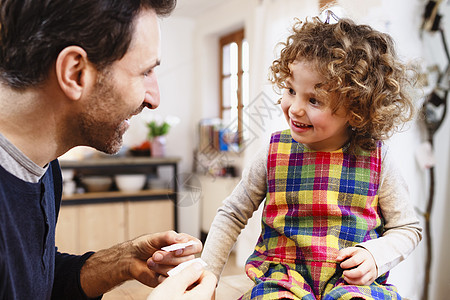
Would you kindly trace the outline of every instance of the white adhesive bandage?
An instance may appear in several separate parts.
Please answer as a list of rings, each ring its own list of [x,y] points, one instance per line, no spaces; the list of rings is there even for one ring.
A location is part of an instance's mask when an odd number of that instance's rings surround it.
[[[197,262],[201,264],[204,267],[208,266],[207,265],[205,261],[204,262],[201,258],[197,258],[179,264],[179,265],[169,271],[168,270],[168,275],[171,276],[173,276],[179,273],[184,269],[192,264]]]
[[[191,241],[185,243],[181,243],[173,244],[172,245],[161,248],[161,250],[169,252],[174,251],[181,249],[183,249],[191,245],[194,245],[198,243],[196,242],[191,240]]]

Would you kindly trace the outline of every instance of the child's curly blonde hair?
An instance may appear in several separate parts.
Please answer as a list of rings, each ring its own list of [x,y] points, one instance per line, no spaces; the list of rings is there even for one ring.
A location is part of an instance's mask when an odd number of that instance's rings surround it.
[[[387,139],[400,125],[412,118],[414,110],[414,106],[411,97],[407,91],[412,82],[414,73],[399,61],[395,52],[394,43],[389,35],[379,32],[366,25],[357,25],[349,19],[341,19],[335,24],[323,23],[318,17],[304,22],[297,20],[292,29],[292,33],[284,43],[280,43],[283,47],[279,58],[274,61],[270,69],[269,80],[281,89],[286,88],[286,81],[290,75],[289,63],[301,60],[313,63],[318,73],[325,78],[324,82],[317,85],[316,90],[319,96],[326,97],[333,112],[342,107],[350,114],[351,137],[350,148],[354,152],[358,146],[365,150],[375,150],[377,141]]]

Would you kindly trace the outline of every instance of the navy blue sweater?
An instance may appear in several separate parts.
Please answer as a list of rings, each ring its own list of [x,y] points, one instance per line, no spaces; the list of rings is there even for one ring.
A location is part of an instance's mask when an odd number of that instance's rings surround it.
[[[62,187],[62,178],[59,164],[57,160],[51,162],[47,171],[38,183],[28,183],[14,176],[0,166],[0,299],[87,299],[81,288],[79,276],[81,267],[92,252],[79,256],[59,253],[55,246],[55,229],[61,201]]]

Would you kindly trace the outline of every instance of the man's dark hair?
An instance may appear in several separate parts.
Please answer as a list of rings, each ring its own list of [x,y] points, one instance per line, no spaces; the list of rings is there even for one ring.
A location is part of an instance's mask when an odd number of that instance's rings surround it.
[[[124,56],[127,51],[131,41],[134,29],[134,21],[139,12],[144,9],[153,9],[160,17],[170,14],[175,7],[177,0],[21,0],[0,0],[0,80],[11,87],[19,90],[38,85],[47,79],[50,68],[55,61],[59,53],[67,46],[76,45],[82,47],[87,53],[89,60],[100,70]]]

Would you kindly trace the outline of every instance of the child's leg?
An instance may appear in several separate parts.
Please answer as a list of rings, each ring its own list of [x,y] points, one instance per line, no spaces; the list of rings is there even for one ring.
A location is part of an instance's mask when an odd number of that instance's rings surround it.
[[[386,273],[378,278],[371,285],[367,286],[362,286],[348,285],[341,276],[337,281],[330,281],[325,290],[323,295],[322,300],[333,300],[337,299],[342,300],[358,299],[369,300],[398,300],[403,298],[398,294],[396,287],[387,283],[388,273]],[[340,271],[336,275],[342,274]]]
[[[247,264],[246,269],[247,275],[255,282],[255,286],[241,297],[240,299],[265,299],[293,299],[316,300],[312,289],[307,281],[298,271],[284,264],[265,261],[255,263]]]
[[[398,294],[395,287],[391,285],[381,285],[375,282],[368,286],[362,286],[346,285],[338,286],[334,288],[328,293],[324,295],[323,300],[348,300],[353,299],[376,300],[383,300],[387,299],[392,300],[399,300],[403,298]]]
[[[281,287],[276,281],[272,280],[273,281],[266,281],[262,283],[256,285],[250,290],[241,297],[240,300],[251,300],[249,299],[256,300],[254,299],[263,300],[288,299],[298,300],[302,299],[309,300],[317,300],[312,294],[308,294],[303,297],[299,297],[295,294],[288,290]]]

